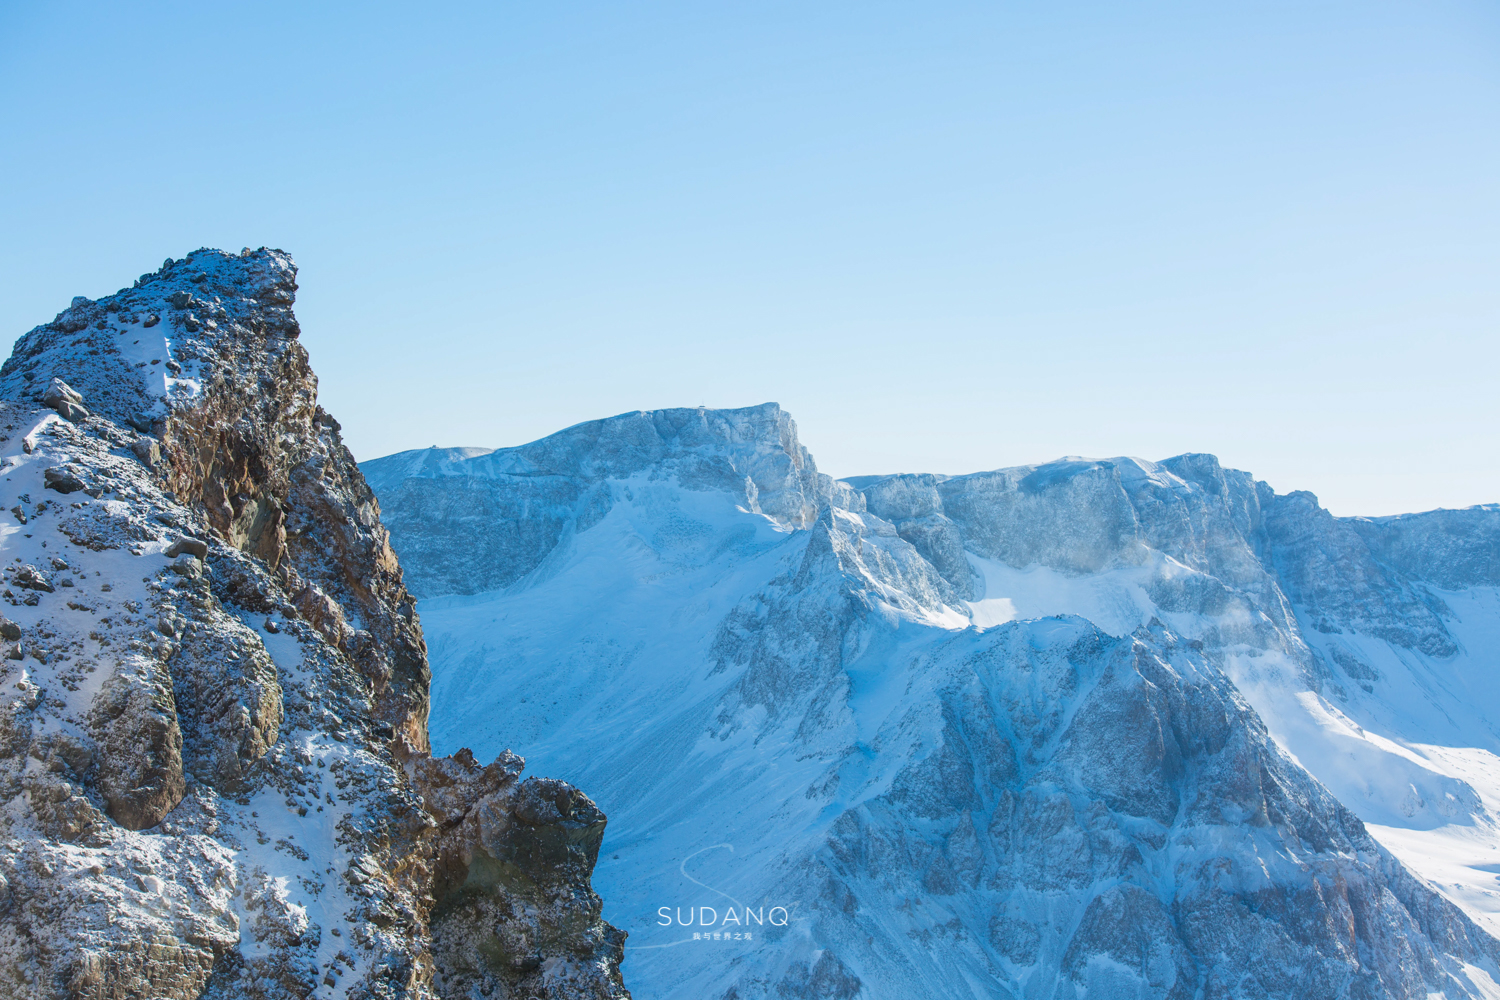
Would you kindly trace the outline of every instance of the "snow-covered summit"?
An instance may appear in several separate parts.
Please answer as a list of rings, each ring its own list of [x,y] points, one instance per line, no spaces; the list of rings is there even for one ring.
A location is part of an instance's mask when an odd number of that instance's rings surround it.
[[[502,457],[491,475],[375,476],[385,518],[421,604],[434,670],[432,725],[435,745],[516,746],[599,792],[615,820],[599,873],[615,920],[632,932],[626,974],[659,997],[1476,996],[1500,995],[1496,942],[1472,921],[1499,926],[1491,865],[1500,860],[1500,688],[1492,682],[1500,609],[1488,572],[1493,507],[1375,522],[1331,517],[1309,494],[1283,495],[1206,455],[1061,461],[963,476],[877,475],[803,487],[814,517],[772,517],[733,476],[682,476],[673,447],[593,451],[598,435],[562,432],[535,464]],[[658,919],[660,905],[725,904],[788,903],[788,929],[741,940]]]
[[[555,478],[586,484],[648,471],[655,476],[675,476],[686,489],[721,489],[743,496],[749,509],[764,513],[792,527],[805,527],[815,518],[819,498],[829,493],[827,476],[820,478],[809,452],[798,442],[795,421],[775,403],[729,410],[686,408],[632,412],[581,423],[529,444],[503,449],[457,448],[408,451],[361,464],[371,483],[384,490],[403,478],[469,478],[497,480],[508,477]]]
[[[774,402],[757,406],[727,410],[687,408],[634,412],[579,424],[529,444],[503,449],[461,448],[413,450],[361,463],[362,472],[383,500],[388,524],[398,531],[408,523],[423,530],[405,532],[420,549],[411,559],[407,578],[415,593],[428,596],[475,593],[505,585],[534,569],[570,530],[583,530],[606,514],[615,498],[606,484],[641,477],[650,482],[670,480],[686,490],[720,492],[750,513],[762,515],[789,529],[806,528],[815,521],[819,510],[853,493],[820,473],[798,438],[794,420]]]

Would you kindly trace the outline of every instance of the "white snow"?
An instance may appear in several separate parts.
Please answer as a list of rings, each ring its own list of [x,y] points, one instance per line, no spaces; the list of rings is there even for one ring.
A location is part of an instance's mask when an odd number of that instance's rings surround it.
[[[958,608],[937,606],[905,589],[904,543],[875,515],[834,509],[832,525],[849,536],[869,572],[857,586],[886,627],[856,630],[840,652],[785,651],[787,705],[771,694],[742,702],[738,688],[754,671],[725,655],[727,636],[750,634],[786,603],[808,613],[809,643],[820,613],[837,613],[840,581],[817,577],[793,595],[816,530],[791,530],[715,490],[683,488],[675,479],[646,472],[602,482],[613,505],[585,531],[568,530],[539,566],[502,591],[422,600],[420,609],[434,673],[430,724],[435,753],[469,746],[484,760],[508,748],[526,755],[530,772],[564,778],[589,792],[611,818],[595,877],[607,919],[631,932],[625,977],[672,997],[697,997],[727,961],[754,968],[756,943],[692,941],[683,927],[658,925],[660,907],[785,904],[793,916],[778,948],[794,954],[813,899],[776,899],[789,871],[824,849],[833,820],[889,791],[900,769],[942,742],[939,689],[988,631],[1023,622],[1040,649],[1072,632],[1076,615],[1114,636],[1126,636],[1157,619],[1186,640],[1202,640],[1283,749],[1342,800],[1401,861],[1493,932],[1500,930],[1500,591],[1484,587],[1438,594],[1461,653],[1441,660],[1365,635],[1320,633],[1299,618],[1297,634],[1277,632],[1265,615],[1231,602],[1223,612],[1168,610],[1152,600],[1163,584],[1220,584],[1202,571],[1142,543],[1098,572],[1069,572],[1043,565],[1015,566],[967,551],[981,592]],[[958,918],[982,924],[961,897],[915,897],[869,917],[912,940]],[[1381,675],[1368,692],[1342,674],[1316,683],[1302,666],[1311,647],[1329,663],[1334,642],[1357,655]],[[1116,463],[1131,486],[1181,492],[1199,488],[1151,463]],[[450,449],[402,460],[412,473],[452,475],[477,451]],[[1244,845],[1173,845],[1181,863]],[[1260,846],[1268,885],[1276,866],[1292,863],[1268,843]],[[1500,993],[1483,969],[1466,971],[1479,992]],[[500,452],[490,463],[508,476],[517,459]]]

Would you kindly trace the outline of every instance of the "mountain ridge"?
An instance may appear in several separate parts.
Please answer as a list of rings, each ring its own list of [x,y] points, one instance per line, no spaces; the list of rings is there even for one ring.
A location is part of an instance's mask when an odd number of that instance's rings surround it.
[[[433,655],[435,740],[460,732],[481,747],[503,731],[555,771],[593,787],[617,819],[599,871],[615,916],[642,943],[626,953],[632,978],[663,997],[969,996],[979,982],[995,996],[1146,995],[1495,996],[1494,941],[1493,875],[1442,853],[1454,844],[1486,863],[1497,854],[1494,751],[1458,764],[1445,747],[1500,746],[1486,706],[1500,706],[1500,692],[1481,688],[1487,648],[1472,630],[1491,620],[1487,542],[1493,508],[1478,508],[1435,528],[1418,514],[1393,529],[1358,527],[1198,453],[1161,461],[1074,459],[959,476],[913,474],[816,483],[817,515],[799,526],[754,510],[737,482],[680,479],[667,464],[623,469],[553,503],[550,528],[530,547],[489,547],[490,576],[452,578],[423,565],[431,536],[458,532],[481,548],[535,523],[527,477],[500,470],[446,522],[427,518],[422,507],[480,476],[392,480],[379,487],[394,543],[411,569]],[[722,962],[653,922],[654,901],[695,894],[800,901],[791,928]],[[1467,554],[1461,596],[1433,590],[1427,531]],[[1356,929],[1342,945],[1293,916],[1305,906]],[[1348,918],[1312,884],[1366,885]],[[506,699],[547,679],[550,694]],[[1239,924],[1243,906],[1276,920]],[[1405,947],[1379,930],[1405,923]],[[800,454],[763,431],[762,444]]]

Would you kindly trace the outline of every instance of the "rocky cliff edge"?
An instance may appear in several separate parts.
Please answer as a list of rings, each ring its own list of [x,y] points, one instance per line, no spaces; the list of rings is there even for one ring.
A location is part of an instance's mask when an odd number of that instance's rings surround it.
[[[624,935],[604,922],[589,882],[606,818],[584,794],[560,781],[522,777],[523,760],[507,752],[485,767],[466,752],[435,760],[427,750],[428,665],[420,626],[372,493],[323,409],[293,313],[296,267],[284,252],[264,249],[236,254],[202,249],[97,302],[80,296],[55,319],[20,338],[0,380],[0,880],[0,994],[15,997],[628,997],[618,970]]]

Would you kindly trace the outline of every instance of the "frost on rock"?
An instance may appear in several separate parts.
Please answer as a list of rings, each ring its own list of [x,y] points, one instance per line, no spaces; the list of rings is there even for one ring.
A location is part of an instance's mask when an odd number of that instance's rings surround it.
[[[482,832],[518,824],[521,759],[504,756],[505,789],[449,780],[438,809],[436,774],[478,766],[428,756],[428,670],[423,636],[371,492],[322,408],[292,312],[296,270],[286,254],[265,249],[234,254],[203,249],[98,302],[84,299],[21,338],[0,373],[0,611],[0,996],[23,998],[466,997],[470,981],[519,983],[539,998],[627,997],[617,968],[623,935],[604,924],[589,883],[592,853],[508,855],[509,872],[533,889],[491,888],[485,908],[434,910],[453,894],[452,873],[489,848]],[[595,847],[605,819],[581,793],[571,792],[574,811],[529,826],[540,839],[572,837],[577,815],[593,816]],[[486,941],[481,958],[441,941]],[[572,974],[548,979],[537,970],[563,966]],[[489,826],[462,823],[472,811]]]
[[[1500,997],[1500,894],[1500,681],[1500,507],[1375,519],[1335,519],[1304,492],[1284,496],[1203,454],[1161,461],[1076,459],[965,476],[905,475],[829,481],[796,441],[789,417],[770,403],[738,411],[664,410],[584,424],[522,448],[413,451],[365,463],[421,606],[433,663],[433,741],[441,751],[463,743],[488,755],[509,744],[595,795],[612,818],[596,875],[610,920],[630,932],[625,969],[638,990],[670,1000],[1162,997]],[[788,908],[785,926],[744,925],[703,927],[701,909]]]

